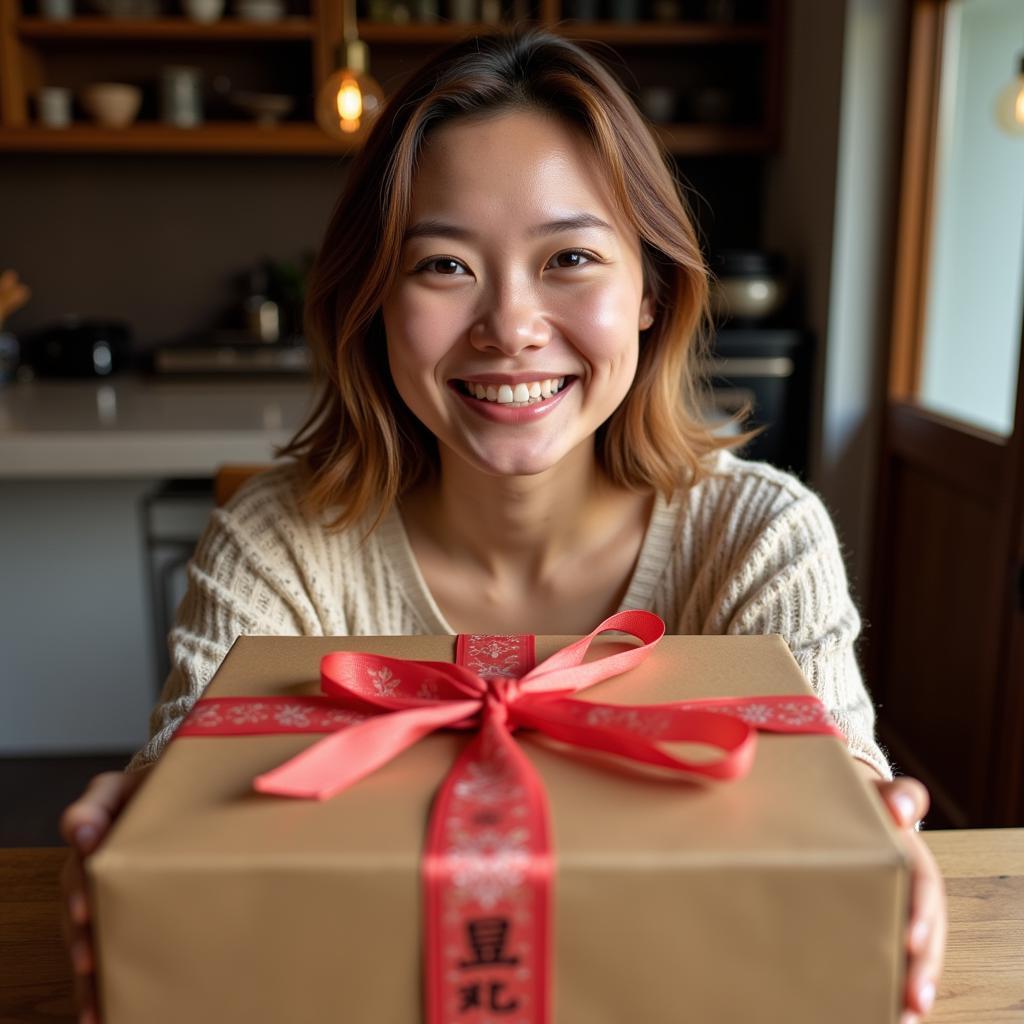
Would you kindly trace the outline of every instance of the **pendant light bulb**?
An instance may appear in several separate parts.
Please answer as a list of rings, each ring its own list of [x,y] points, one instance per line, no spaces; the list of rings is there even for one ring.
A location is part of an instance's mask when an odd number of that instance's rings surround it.
[[[356,39],[343,44],[339,50],[338,67],[324,82],[317,95],[316,120],[323,131],[335,139],[362,142],[384,103],[384,95],[380,86],[368,73],[368,47],[360,40]]]
[[[1019,57],[1017,73],[1013,79],[998,95],[995,106],[996,119],[1001,130],[1010,135],[1019,136],[1024,136],[1024,52]]]

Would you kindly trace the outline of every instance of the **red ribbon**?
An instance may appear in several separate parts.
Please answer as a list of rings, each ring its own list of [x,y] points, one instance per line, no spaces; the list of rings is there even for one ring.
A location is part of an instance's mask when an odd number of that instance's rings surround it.
[[[425,897],[426,1017],[429,1024],[482,1024],[500,1017],[540,1024],[550,1021],[550,932],[553,867],[547,801],[541,780],[510,734],[521,727],[539,730],[558,740],[698,777],[732,779],[746,775],[752,763],[758,730],[843,736],[816,696],[794,695],[707,699],[635,706],[576,701],[567,696],[637,666],[666,632],[662,620],[648,611],[625,611],[607,618],[592,632],[535,666],[533,636],[458,636],[456,663],[406,660],[355,652],[334,652],[321,659],[321,697],[205,698],[199,700],[175,736],[257,735],[290,732],[331,732],[299,755],[253,780],[260,793],[323,800],[346,788],[434,730],[445,727],[477,730],[440,787],[431,816],[422,868]],[[614,629],[641,639],[641,645],[583,664],[586,652],[598,634]],[[663,742],[701,742],[724,752],[716,762],[695,761],[669,754]]]

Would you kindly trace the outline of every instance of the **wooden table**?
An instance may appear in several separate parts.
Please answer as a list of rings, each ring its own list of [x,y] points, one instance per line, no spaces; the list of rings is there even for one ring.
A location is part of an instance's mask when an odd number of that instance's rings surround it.
[[[932,1024],[1024,1024],[1024,828],[922,832],[947,880],[950,926],[945,969],[935,1007],[927,1019]],[[76,1021],[69,965],[60,933],[58,874],[67,852],[62,848],[0,850],[0,1024],[53,1024]]]

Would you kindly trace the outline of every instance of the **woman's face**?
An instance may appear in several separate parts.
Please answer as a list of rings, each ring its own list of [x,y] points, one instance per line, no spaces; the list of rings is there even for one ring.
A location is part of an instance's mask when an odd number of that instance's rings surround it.
[[[636,372],[640,330],[650,325],[650,304],[644,296],[639,238],[617,209],[593,152],[583,136],[557,119],[532,112],[513,112],[478,121],[457,121],[439,128],[427,141],[413,186],[411,217],[395,282],[382,307],[390,369],[401,398],[449,451],[490,475],[533,475],[553,468],[571,451],[587,441],[623,400]]]

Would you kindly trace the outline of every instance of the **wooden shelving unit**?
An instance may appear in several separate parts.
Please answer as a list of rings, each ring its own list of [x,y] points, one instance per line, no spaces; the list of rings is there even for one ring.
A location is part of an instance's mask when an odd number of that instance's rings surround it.
[[[44,128],[34,121],[33,93],[43,84],[80,85],[60,76],[61,67],[79,67],[92,56],[98,68],[94,80],[118,80],[119,65],[137,68],[150,47],[153,80],[176,46],[191,56],[211,53],[211,44],[230,45],[235,56],[256,66],[280,63],[281,46],[289,45],[288,58],[296,72],[308,111],[320,81],[333,69],[332,56],[341,38],[340,0],[314,0],[309,16],[291,16],[273,23],[249,22],[231,16],[207,25],[172,16],[149,19],[120,19],[86,14],[68,21],[53,21],[23,13],[22,0],[0,0],[0,151],[54,153],[167,153],[347,155],[352,147],[326,137],[310,119],[290,120],[269,128],[245,121],[210,121],[194,129],[178,129],[145,118],[122,130],[103,129],[82,121],[64,129]],[[740,123],[704,123],[697,121],[655,125],[668,150],[678,155],[765,154],[776,146],[780,130],[780,94],[783,0],[747,0],[762,9],[757,21],[714,24],[697,21],[620,23],[608,21],[576,22],[563,18],[558,0],[542,0],[534,22],[574,39],[598,41],[618,49],[639,81],[645,68],[665,67],[665,60],[678,63],[682,54],[723,56],[741,71],[757,66],[750,92],[757,94],[759,117]],[[374,67],[398,53],[407,65],[410,50],[427,54],[467,35],[496,30],[494,24],[449,22],[390,24],[362,19],[358,33],[370,46]]]
[[[0,130],[0,151],[79,153],[210,153],[250,155],[290,154],[295,155],[346,155],[352,150],[325,135],[315,124],[286,122],[272,128],[238,122],[209,122],[197,129],[182,129],[155,123],[138,123],[126,129],[109,129],[83,124],[64,129],[54,129],[36,126]]]
[[[30,17],[18,19],[15,24],[15,31],[23,40],[90,40],[113,41],[178,40],[199,41],[312,39],[316,33],[316,24],[311,18],[289,17],[273,23],[246,22],[236,18],[225,18],[210,24],[195,23],[184,18],[132,19],[113,19],[94,16],[62,22]]]

